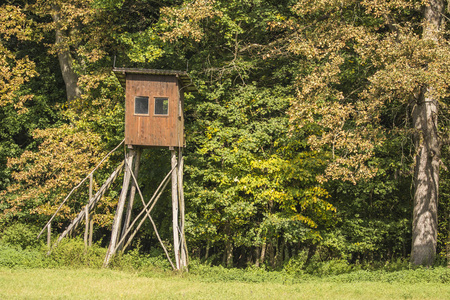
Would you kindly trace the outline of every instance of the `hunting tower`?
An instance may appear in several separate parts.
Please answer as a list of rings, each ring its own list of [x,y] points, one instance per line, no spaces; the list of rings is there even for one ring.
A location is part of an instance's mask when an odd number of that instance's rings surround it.
[[[174,268],[179,269],[187,266],[187,248],[184,235],[184,204],[183,181],[183,164],[182,149],[185,145],[184,132],[184,118],[183,114],[184,102],[184,91],[191,92],[196,91],[186,72],[169,70],[114,68],[114,72],[125,90],[125,143],[129,149],[125,161],[125,169],[123,185],[118,204],[112,229],[110,245],[105,260],[106,266],[115,252],[123,247],[123,240],[127,238],[126,233],[129,229],[136,189],[143,202],[142,195],[137,184],[141,151],[142,147],[168,147],[171,152],[171,170],[156,191],[154,195],[144,207],[145,213],[152,223],[156,233],[159,238],[155,225],[151,218],[150,213],[153,206],[148,207],[153,199],[157,200],[162,193],[157,191],[165,186],[171,174],[173,247],[176,265],[172,264],[168,253],[160,239],[161,245],[164,249],[169,260]],[[129,197],[127,208],[124,215],[125,204],[127,196]]]
[[[195,92],[196,88],[192,84],[186,72],[176,71],[144,69],[114,68],[114,72],[125,90],[125,139],[102,159],[100,163],[68,194],[59,207],[41,231],[39,237],[47,227],[47,242],[49,246],[49,253],[63,238],[72,234],[80,223],[85,219],[85,249],[92,244],[93,228],[92,215],[97,204],[123,170],[123,182],[111,231],[111,237],[104,263],[105,268],[117,251],[123,251],[129,246],[135,235],[146,219],[149,219],[160,244],[164,251],[173,269],[182,269],[187,267],[188,256],[184,232],[185,219],[184,214],[183,167],[182,149],[185,145],[184,134],[184,118],[183,114],[184,100],[184,92]],[[137,178],[139,173],[141,150],[145,147],[168,147],[171,152],[171,169],[154,192],[151,198],[145,199],[139,187]],[[71,222],[53,245],[51,243],[51,222],[72,193],[81,186],[89,178],[89,199],[86,205]],[[152,209],[162,194],[169,181],[171,181],[172,207],[173,253],[177,264],[174,264],[169,253],[160,237],[156,226],[151,216]],[[120,147],[124,142],[128,147],[124,160],[116,168],[94,195],[93,191],[94,183],[94,173],[105,159]],[[133,207],[136,191],[142,203],[142,209],[139,214],[134,215]]]
[[[185,142],[184,137],[184,118],[183,114],[184,100],[184,91],[195,91],[195,87],[193,86],[186,72],[169,70],[115,68],[114,72],[125,90],[125,144],[133,146],[154,146],[177,147],[184,147]]]

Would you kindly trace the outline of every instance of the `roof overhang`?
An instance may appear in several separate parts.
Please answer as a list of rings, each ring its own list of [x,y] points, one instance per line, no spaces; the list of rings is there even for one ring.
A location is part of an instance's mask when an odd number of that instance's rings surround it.
[[[192,82],[189,76],[186,71],[170,70],[148,69],[126,68],[114,68],[113,71],[124,89],[126,86],[126,74],[154,75],[163,76],[176,76],[180,81],[182,85],[183,90],[190,92],[198,92],[195,86]]]

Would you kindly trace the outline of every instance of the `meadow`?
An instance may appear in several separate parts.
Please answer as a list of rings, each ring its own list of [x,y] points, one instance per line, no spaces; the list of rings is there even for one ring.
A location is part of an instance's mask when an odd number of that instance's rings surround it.
[[[211,282],[206,278],[197,275],[163,274],[157,272],[153,274],[102,269],[8,269],[2,268],[0,272],[0,299],[7,299],[450,299],[450,284],[443,282],[404,282],[404,280],[390,281],[347,281],[345,276],[325,278],[314,278],[294,283],[230,281],[226,280]]]
[[[13,243],[3,236],[0,240],[0,299],[450,299],[450,268],[437,265],[432,268],[414,267],[404,260],[379,263],[371,262],[364,265],[349,264],[346,260],[313,261],[309,264],[305,264],[305,256],[299,256],[286,262],[281,269],[272,269],[266,266],[241,268],[228,268],[205,261],[191,260],[188,272],[172,271],[169,264],[161,253],[145,254],[140,252],[138,248],[115,257],[108,268],[101,268],[106,249],[96,244],[92,247],[85,249],[82,239],[67,239],[48,256],[46,246],[37,242],[18,245],[16,239]]]

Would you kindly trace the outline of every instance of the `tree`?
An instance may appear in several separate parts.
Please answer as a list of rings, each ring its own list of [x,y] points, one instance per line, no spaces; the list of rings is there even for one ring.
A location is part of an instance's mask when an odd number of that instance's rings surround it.
[[[443,87],[431,83],[426,83],[421,86],[416,99],[415,107],[412,112],[413,124],[415,131],[416,162],[414,179],[415,187],[414,203],[412,249],[411,258],[412,263],[416,265],[432,265],[435,259],[436,254],[437,236],[437,230],[438,226],[437,221],[439,186],[439,166],[441,162],[441,142],[439,136],[438,126],[439,102],[442,95],[434,90]],[[429,0],[424,9],[424,21],[422,37],[423,40],[437,47],[441,44],[444,14],[444,1],[440,0]],[[441,67],[427,64],[424,68],[431,68]]]
[[[305,123],[304,112],[309,116],[306,121],[318,124],[322,129],[321,134],[309,137],[310,145],[332,152],[325,180],[340,178],[347,180],[359,174],[367,181],[378,172],[373,159],[385,139],[396,132],[402,134],[413,133],[415,148],[414,181],[415,185],[412,246],[411,261],[415,264],[432,265],[436,251],[437,209],[440,154],[440,143],[438,135],[438,103],[448,97],[448,62],[449,44],[443,37],[443,2],[432,0],[423,4],[419,1],[345,1],[345,5],[338,5],[300,1],[294,8],[301,21],[292,19],[288,24],[274,24],[290,28],[294,37],[290,45],[290,51],[309,59],[309,63],[305,68],[304,79],[299,86],[299,93],[290,113],[293,121],[301,126]],[[339,126],[333,125],[332,119],[340,117]],[[330,105],[341,108],[330,114]],[[351,73],[359,73],[362,77],[356,78]],[[397,116],[391,119],[394,110]],[[359,136],[363,139],[355,140]]]
[[[335,209],[327,200],[327,192],[317,184],[315,174],[323,168],[318,160],[314,160],[316,153],[304,150],[304,143],[289,138],[287,109],[295,91],[294,82],[300,62],[281,56],[270,57],[271,44],[282,32],[271,31],[267,25],[281,15],[290,14],[291,1],[276,2],[272,1],[194,1],[164,11],[162,28],[169,31],[163,34],[164,38],[171,43],[175,53],[173,61],[181,60],[180,67],[184,68],[187,59],[192,77],[196,80],[199,91],[198,96],[186,98],[186,134],[187,138],[186,163],[186,197],[192,200],[188,201],[187,232],[192,247],[197,250],[200,257],[207,258],[221,256],[214,261],[228,266],[249,264],[279,266],[288,258],[287,249],[298,249],[320,240],[321,231],[335,223]]]

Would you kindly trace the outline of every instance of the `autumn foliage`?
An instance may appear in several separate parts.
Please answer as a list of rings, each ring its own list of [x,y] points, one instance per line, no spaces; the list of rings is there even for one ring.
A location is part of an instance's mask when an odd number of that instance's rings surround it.
[[[123,139],[123,91],[111,71],[113,66],[187,70],[199,93],[186,95],[185,105],[186,135],[185,164],[186,230],[190,254],[213,263],[230,266],[263,265],[279,267],[305,252],[308,260],[344,259],[352,263],[412,256],[415,264],[431,265],[449,255],[449,188],[446,184],[448,152],[447,102],[449,98],[450,60],[447,19],[449,11],[441,0],[415,1],[326,0],[238,1],[205,0],[181,1],[79,0],[75,1],[39,0],[34,2],[14,1],[0,6],[0,159],[0,227],[19,221],[45,223],[73,187],[79,183],[105,155]],[[146,149],[143,154],[140,182],[144,195],[150,196],[168,169],[168,154],[162,149]],[[100,203],[94,218],[99,239],[107,239],[120,187],[116,184]],[[64,205],[57,217],[59,233],[87,201],[87,186]],[[95,189],[99,187],[124,156],[122,148],[109,158],[95,176]],[[155,208],[155,220],[163,226],[162,239],[170,240],[168,199]],[[149,225],[138,237],[148,250],[156,238]]]

